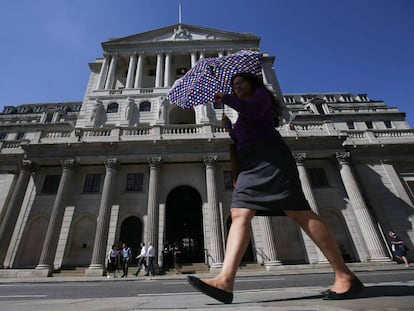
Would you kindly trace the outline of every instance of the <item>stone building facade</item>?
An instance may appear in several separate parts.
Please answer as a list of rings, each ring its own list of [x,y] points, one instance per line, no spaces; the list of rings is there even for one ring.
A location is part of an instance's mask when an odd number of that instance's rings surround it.
[[[183,246],[183,262],[188,263],[203,263],[211,269],[220,268],[223,260],[227,233],[231,222],[229,218],[232,188],[228,147],[230,139],[220,124],[222,109],[211,104],[183,110],[168,103],[166,96],[174,81],[179,78],[201,58],[224,56],[243,49],[259,50],[260,38],[252,34],[237,33],[183,24],[178,24],[101,43],[104,55],[89,64],[90,75],[84,99],[80,102],[44,103],[6,106],[0,117],[0,255],[1,275],[52,275],[53,271],[70,267],[86,267],[85,275],[104,275],[106,255],[111,246],[122,241],[128,243],[136,254],[140,241],[152,242],[156,250],[158,267],[164,267],[162,251],[166,244],[177,242]],[[338,240],[347,262],[386,262],[391,260],[390,246],[384,233],[394,229],[412,249],[414,242],[413,219],[414,205],[414,132],[405,120],[405,114],[381,101],[370,99],[367,94],[330,93],[282,95],[274,67],[275,57],[265,53],[262,76],[267,87],[281,99],[290,115],[279,129],[294,154],[305,194],[313,210],[328,223]],[[286,217],[255,217],[252,223],[250,244],[243,261],[255,263],[269,270],[288,264],[321,264],[327,261],[304,233]],[[236,112],[226,106],[225,112],[234,122],[237,117]]]

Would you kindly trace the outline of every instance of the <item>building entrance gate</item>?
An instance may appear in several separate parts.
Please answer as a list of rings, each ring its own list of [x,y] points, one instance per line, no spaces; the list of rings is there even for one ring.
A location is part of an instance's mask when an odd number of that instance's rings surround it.
[[[202,208],[202,202],[200,194],[193,188],[189,186],[179,186],[172,190],[167,197],[166,206],[166,222],[165,245],[172,245],[177,242],[182,252],[180,258],[181,263],[189,263],[204,262],[204,242],[203,231]]]

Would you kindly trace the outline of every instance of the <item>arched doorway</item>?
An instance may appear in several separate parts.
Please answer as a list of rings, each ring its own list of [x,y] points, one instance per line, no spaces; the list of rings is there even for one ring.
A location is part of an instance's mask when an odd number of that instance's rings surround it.
[[[181,262],[186,263],[204,262],[204,242],[203,231],[202,208],[202,202],[200,194],[193,188],[189,186],[178,186],[169,193],[166,203],[166,223],[165,242],[171,245],[176,241],[182,249]]]
[[[142,224],[139,218],[134,216],[130,216],[123,221],[121,226],[120,235],[119,239],[120,243],[125,243],[131,248],[133,256],[133,262],[135,262],[135,257],[139,254],[140,250],[140,243],[146,241],[142,241]]]
[[[249,242],[247,249],[243,257],[241,262],[242,264],[246,263],[250,263],[255,262],[255,258],[252,244],[252,239],[250,239]],[[227,236],[230,229],[232,222],[231,216],[230,215],[227,219],[227,224],[226,222],[227,228]],[[227,238],[226,239],[227,241]]]

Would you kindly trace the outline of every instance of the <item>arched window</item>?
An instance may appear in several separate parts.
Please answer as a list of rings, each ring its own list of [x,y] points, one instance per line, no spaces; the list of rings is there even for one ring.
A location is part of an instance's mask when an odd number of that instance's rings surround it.
[[[118,111],[118,107],[119,107],[118,103],[114,102],[110,104],[109,104],[107,108],[107,113],[117,113]]]
[[[151,103],[148,101],[143,101],[145,102],[141,102],[139,106],[139,110],[140,112],[145,111],[151,111]]]

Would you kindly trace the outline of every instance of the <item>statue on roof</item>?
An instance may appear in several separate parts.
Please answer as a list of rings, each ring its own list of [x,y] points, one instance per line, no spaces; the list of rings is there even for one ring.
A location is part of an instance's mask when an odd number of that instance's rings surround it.
[[[174,29],[173,39],[176,40],[191,40],[192,38],[191,34],[187,29],[183,28],[181,24],[180,24],[177,26],[179,27]]]

